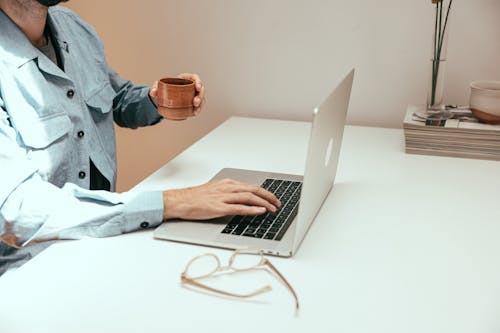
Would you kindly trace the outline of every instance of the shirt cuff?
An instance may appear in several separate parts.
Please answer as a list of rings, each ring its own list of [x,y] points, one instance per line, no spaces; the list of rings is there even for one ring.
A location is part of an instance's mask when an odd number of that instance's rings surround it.
[[[145,192],[137,192],[132,200],[126,203],[123,212],[126,220],[124,232],[129,232],[140,229],[152,228],[161,224],[163,220],[163,212],[164,208],[163,203],[163,193],[160,191],[147,191]]]
[[[147,98],[144,98],[141,104],[141,108],[146,115],[147,113],[149,120],[149,124],[152,125],[156,124],[162,120],[163,118],[158,112],[158,108],[156,103],[155,102],[151,97],[149,93],[149,87],[146,87],[146,92]]]
[[[156,109],[158,107],[158,105],[148,92],[148,96],[150,101]]]

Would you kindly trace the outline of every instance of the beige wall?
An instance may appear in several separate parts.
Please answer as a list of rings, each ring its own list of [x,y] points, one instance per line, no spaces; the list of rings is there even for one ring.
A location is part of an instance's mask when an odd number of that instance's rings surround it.
[[[104,41],[109,62],[122,76],[136,82],[149,83],[160,77],[186,71],[199,72],[207,86],[208,102],[204,113],[196,119],[180,122],[164,122],[153,128],[133,130],[119,129],[117,133],[119,149],[119,190],[128,189],[229,116],[236,115],[291,119],[309,119],[311,109],[352,65],[357,68],[348,123],[400,128],[407,103],[425,103],[432,29],[432,0],[349,0],[140,0],[73,0],[66,4],[95,27]],[[476,79],[500,79],[500,0],[455,0],[452,15],[447,65],[445,97],[448,103],[468,103],[468,82]]]

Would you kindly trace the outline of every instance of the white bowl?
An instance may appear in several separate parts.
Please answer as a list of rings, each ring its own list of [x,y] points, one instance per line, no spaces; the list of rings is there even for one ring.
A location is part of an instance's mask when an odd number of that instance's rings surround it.
[[[475,81],[470,84],[471,92],[469,104],[473,114],[483,122],[492,123],[500,123],[500,81]]]

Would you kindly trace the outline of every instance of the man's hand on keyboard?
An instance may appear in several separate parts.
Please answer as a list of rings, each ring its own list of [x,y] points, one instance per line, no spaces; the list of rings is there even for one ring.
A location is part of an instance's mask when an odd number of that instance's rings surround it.
[[[215,181],[199,186],[175,190],[170,190],[163,192],[164,210],[164,219],[179,218],[183,219],[198,220],[210,219],[228,215],[259,215],[268,212],[275,212],[281,205],[280,201],[271,193],[257,185],[253,185],[229,179]]]

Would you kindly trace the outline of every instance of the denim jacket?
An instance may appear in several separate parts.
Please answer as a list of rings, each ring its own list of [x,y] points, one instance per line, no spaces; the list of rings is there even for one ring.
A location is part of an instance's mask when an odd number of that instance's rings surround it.
[[[89,159],[109,181],[114,192],[116,181],[116,146],[113,120],[120,126],[132,128],[154,124],[162,120],[149,96],[149,87],[136,85],[122,79],[107,65],[102,44],[93,28],[68,9],[56,6],[49,9],[48,20],[62,64],[62,70],[29,42],[27,38],[0,9],[0,239],[11,246],[20,247],[33,242],[55,239],[74,239],[88,236],[99,237],[115,235],[143,228],[153,227],[161,223],[163,211],[162,193],[158,191],[119,193],[89,190]],[[2,259],[0,250],[0,267]]]

